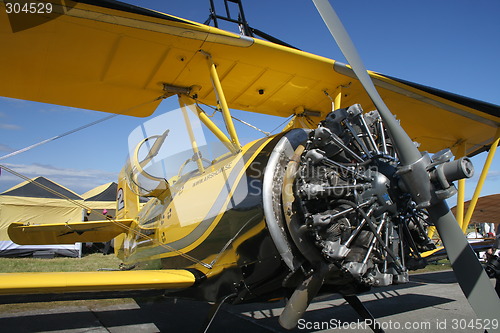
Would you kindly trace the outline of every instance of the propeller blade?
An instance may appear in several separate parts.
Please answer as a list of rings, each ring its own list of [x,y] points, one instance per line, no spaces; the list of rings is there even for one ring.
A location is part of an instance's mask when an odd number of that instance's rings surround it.
[[[469,244],[451,211],[445,201],[432,206],[427,209],[429,214],[435,225],[441,237],[459,284],[464,294],[467,298],[478,318],[491,320],[500,318],[500,300],[475,253]],[[487,332],[500,332],[500,328],[494,329],[493,327]]]
[[[410,164],[417,160],[421,157],[420,153],[407,134],[401,127],[378,93],[352,41],[342,23],[330,4],[328,0],[313,0],[314,4],[349,64],[371,99],[379,112],[389,133],[394,142],[397,142],[399,147],[396,147],[400,160],[405,164]]]
[[[492,320],[500,317],[500,301],[474,252],[468,243],[453,215],[450,211],[445,201],[441,200],[428,208],[429,215],[435,224],[441,236],[459,284],[478,318]],[[402,166],[420,166],[424,165],[420,160],[422,156],[402,127],[398,123],[379,95],[361,60],[356,49],[344,27],[328,0],[312,0],[345,57],[377,108],[392,139],[401,162]],[[420,172],[412,172],[413,184],[429,182],[429,178]],[[414,198],[420,194],[413,190]],[[499,332],[500,328],[492,331]]]
[[[299,320],[302,316],[313,299],[319,291],[328,272],[328,269],[326,265],[321,265],[320,268],[303,281],[301,285],[295,290],[285,307],[279,318],[279,324],[286,329],[292,329],[297,326]]]

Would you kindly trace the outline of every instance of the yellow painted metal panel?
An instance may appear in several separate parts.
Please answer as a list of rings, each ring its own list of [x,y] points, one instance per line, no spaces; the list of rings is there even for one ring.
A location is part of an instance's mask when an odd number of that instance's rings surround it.
[[[206,32],[197,39],[166,35],[165,26],[161,24],[164,20],[82,4],[68,3],[72,7],[67,13],[36,27],[13,33],[2,2],[0,6],[0,40],[4,51],[0,56],[2,63],[10,65],[4,66],[0,78],[0,91],[4,96],[109,112],[122,113],[126,110],[152,100],[162,94],[161,82],[153,80],[159,69],[165,56],[171,48],[194,50],[188,53],[192,54],[200,47],[206,37]],[[136,109],[127,114],[142,116],[150,115],[160,102],[156,102]],[[172,22],[169,32],[178,28],[179,23]],[[187,24],[191,30],[197,30],[198,24]],[[181,35],[183,30],[174,31]],[[177,65],[170,63],[169,67]],[[171,68],[165,68],[165,73]]]
[[[68,272],[46,273],[4,273],[0,274],[0,295],[27,294],[61,293],[76,292],[84,292],[138,290],[153,289],[177,289],[191,287],[195,282],[195,278],[193,274],[186,270],[153,270],[149,271],[111,271],[89,272]]]
[[[144,235],[137,238],[137,234],[129,234],[124,244],[128,244],[124,250],[125,256],[130,256],[135,260],[134,255],[141,256],[142,261],[147,257],[152,260],[168,257],[178,256],[182,253],[187,254],[206,240],[217,226],[226,212],[243,197],[241,192],[235,195],[238,190],[237,186],[256,157],[261,151],[274,137],[269,137],[259,142],[257,147],[255,142],[245,145],[240,153],[222,160],[203,173],[191,178],[187,182],[182,184],[182,191],[177,193],[171,201],[165,207],[165,214],[160,218],[146,225],[136,225],[136,230]],[[194,238],[193,231],[197,229],[199,233]]]
[[[274,106],[268,106],[277,110],[281,109],[283,105],[275,97],[274,99],[276,93],[294,77],[290,75],[291,74],[278,72],[271,69],[268,69],[259,76],[259,79],[254,82],[235,102],[242,106],[251,105],[256,108],[263,104],[274,103],[278,104]],[[289,102],[285,103],[289,105]]]
[[[346,107],[359,102],[366,111],[375,108],[360,83],[346,71],[336,71],[332,60],[256,39],[245,38],[211,27],[185,20],[171,20],[156,18],[68,1],[71,7],[67,14],[33,28],[12,33],[4,10],[0,10],[0,43],[4,52],[0,53],[0,63],[7,64],[0,73],[0,95],[11,97],[138,116],[147,116],[153,112],[160,101],[151,102],[162,94],[162,83],[183,86],[199,85],[201,102],[212,105],[217,103],[213,93],[205,58],[198,50],[210,53],[217,67],[229,108],[288,117],[298,108],[320,111],[324,117],[331,110],[331,102],[322,91],[328,90],[332,95],[340,85],[344,86],[341,107]],[[421,149],[433,152],[446,148],[452,148],[467,138],[469,154],[491,144],[499,123],[498,117],[432,94],[379,74],[370,72],[383,98],[412,138],[421,144]],[[265,94],[258,94],[261,88]]]
[[[434,254],[435,253],[444,249],[444,247],[440,246],[433,250],[428,251],[421,253],[421,256],[424,258],[426,258]]]

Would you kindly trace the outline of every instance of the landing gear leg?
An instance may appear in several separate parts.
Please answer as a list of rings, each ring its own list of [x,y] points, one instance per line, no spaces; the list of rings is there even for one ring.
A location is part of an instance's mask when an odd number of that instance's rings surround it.
[[[230,300],[236,296],[236,294],[231,294],[221,298],[212,305],[208,313],[201,329],[200,332],[205,333],[207,332],[215,317],[223,304],[229,300]]]
[[[376,333],[384,333],[384,330],[381,328],[379,323],[375,321],[375,319],[373,316],[356,295],[343,295],[344,298],[362,318],[370,323],[370,328]]]

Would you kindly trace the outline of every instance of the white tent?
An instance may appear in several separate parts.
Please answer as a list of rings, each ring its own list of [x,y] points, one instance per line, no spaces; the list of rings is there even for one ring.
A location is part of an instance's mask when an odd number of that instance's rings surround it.
[[[78,194],[58,184],[43,177],[39,177],[19,184],[0,194],[0,256],[18,257],[21,256],[49,256],[53,254],[76,257],[81,255],[81,244],[57,245],[19,245],[12,242],[7,234],[7,230],[10,223],[17,222],[36,224],[75,222],[82,220],[82,208],[67,200],[57,196],[54,192],[59,193],[72,200],[79,201],[83,200]]]

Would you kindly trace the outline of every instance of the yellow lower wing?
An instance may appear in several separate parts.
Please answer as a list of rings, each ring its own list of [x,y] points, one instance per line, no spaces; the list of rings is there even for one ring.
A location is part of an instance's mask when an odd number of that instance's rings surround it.
[[[8,229],[8,233],[11,240],[16,243],[22,245],[65,244],[70,244],[78,242],[106,242],[127,231],[135,221],[132,219],[121,219],[123,220],[105,221],[99,221],[72,223],[33,225],[26,225],[22,223],[11,223]]]
[[[113,271],[91,272],[68,272],[46,273],[4,273],[0,274],[0,295],[46,294],[55,293],[92,292],[117,291],[143,290],[156,289],[182,289],[192,286],[195,282],[196,278],[190,271],[184,270],[147,270],[141,271]]]
[[[90,293],[97,292],[131,291],[144,290],[172,290],[183,289],[191,286],[196,282],[196,278],[191,271],[172,269],[168,270],[106,271],[98,272],[67,272],[45,273],[0,273],[0,296],[11,295],[56,294],[86,292]],[[79,242],[106,242],[126,231],[136,222],[132,218],[113,221],[100,221],[73,223],[36,225],[25,225],[21,223],[12,223],[9,227],[8,232],[11,240],[19,244],[65,244]]]

